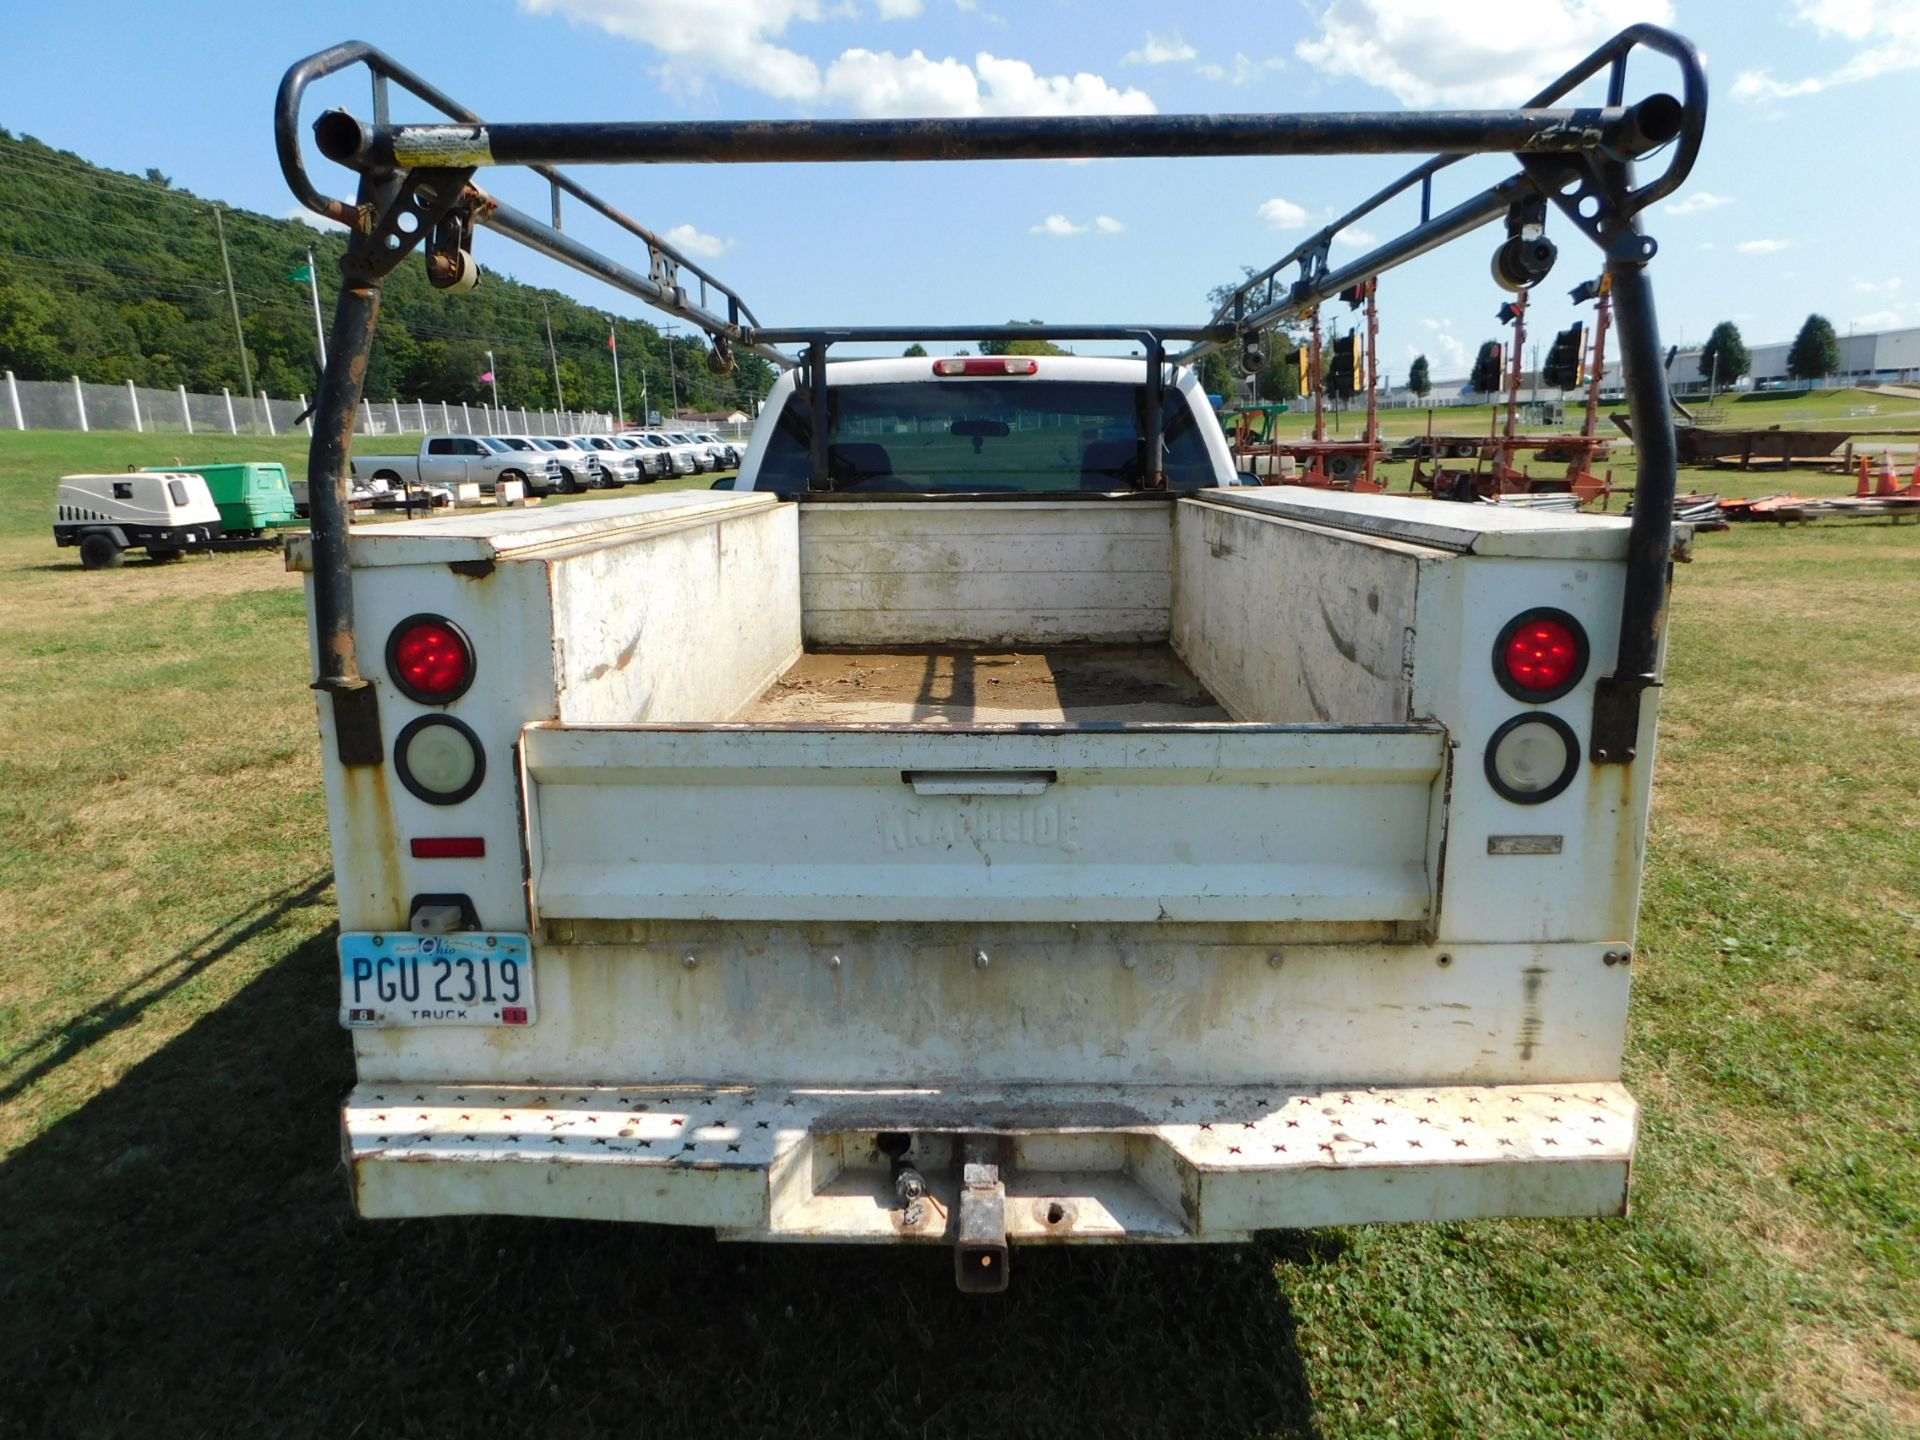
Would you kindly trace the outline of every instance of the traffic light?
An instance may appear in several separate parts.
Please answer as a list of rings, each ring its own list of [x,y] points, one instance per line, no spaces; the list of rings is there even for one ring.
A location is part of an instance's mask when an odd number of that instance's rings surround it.
[[[1582,383],[1585,357],[1583,322],[1576,321],[1573,325],[1555,336],[1541,369],[1541,380],[1550,387],[1564,391],[1578,387]]]
[[[1358,393],[1361,370],[1361,336],[1357,330],[1333,341],[1327,388],[1338,398],[1348,398]]]
[[[1511,302],[1503,302],[1497,312],[1497,318],[1502,325],[1511,324],[1521,313],[1520,308]]]
[[[1366,282],[1362,281],[1340,292],[1338,298],[1344,301],[1352,309],[1356,309],[1365,303],[1366,295]]]
[[[1310,367],[1310,353],[1307,346],[1299,346],[1296,351],[1295,362],[1299,397],[1306,397],[1311,393],[1312,377]]]

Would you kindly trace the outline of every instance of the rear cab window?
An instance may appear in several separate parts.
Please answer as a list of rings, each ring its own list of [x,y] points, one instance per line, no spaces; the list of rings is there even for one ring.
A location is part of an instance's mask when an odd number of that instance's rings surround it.
[[[1144,475],[1145,386],[1096,381],[971,378],[829,386],[828,472],[833,491],[950,494],[1043,493],[1054,491],[1118,492],[1140,488]],[[767,447],[755,488],[793,494],[809,489],[811,416],[808,394],[796,389],[787,402]],[[1165,468],[1169,490],[1208,488],[1220,483],[1187,396],[1169,387],[1164,410]]]
[[[175,479],[167,481],[167,489],[174,505],[184,507],[190,503],[187,488],[182,480]]]

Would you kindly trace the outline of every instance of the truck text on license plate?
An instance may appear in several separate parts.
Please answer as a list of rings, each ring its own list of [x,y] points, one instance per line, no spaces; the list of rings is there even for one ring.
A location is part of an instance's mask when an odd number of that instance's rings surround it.
[[[532,960],[527,936],[477,932],[437,935],[399,933],[351,932],[340,936],[341,1024],[350,1028],[443,1025],[526,1026],[536,1020]]]

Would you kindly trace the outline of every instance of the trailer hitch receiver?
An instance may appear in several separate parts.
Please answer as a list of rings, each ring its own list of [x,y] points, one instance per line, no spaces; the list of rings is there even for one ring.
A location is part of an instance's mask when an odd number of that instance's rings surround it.
[[[1008,1288],[1009,1275],[1002,1146],[997,1136],[963,1136],[958,1149],[961,1177],[956,1222],[956,1281],[961,1292],[981,1294],[1004,1292]]]

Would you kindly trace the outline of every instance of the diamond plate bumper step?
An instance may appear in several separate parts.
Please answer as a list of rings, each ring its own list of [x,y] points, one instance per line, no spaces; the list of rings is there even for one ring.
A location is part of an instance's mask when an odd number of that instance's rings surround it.
[[[1622,1216],[1637,1127],[1637,1105],[1622,1085],[1606,1081],[1522,1086],[1328,1089],[1092,1086],[815,1089],[661,1086],[544,1088],[367,1082],[344,1104],[343,1139],[358,1210],[370,1218],[465,1214],[557,1215],[710,1227],[724,1238],[957,1243],[963,1178],[957,1155],[963,1137],[999,1136],[1006,1239],[1020,1242],[1237,1241],[1266,1228],[1497,1216]],[[911,1161],[926,1178],[925,1200],[903,1208],[877,1136],[894,1131],[911,1136]]]

